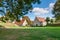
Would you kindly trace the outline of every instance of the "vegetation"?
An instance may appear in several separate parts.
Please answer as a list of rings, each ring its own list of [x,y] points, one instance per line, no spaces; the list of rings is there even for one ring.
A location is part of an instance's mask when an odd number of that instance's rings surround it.
[[[50,18],[48,17],[46,17],[47,26],[49,24]]]
[[[32,27],[34,28],[29,27],[31,28],[26,28],[22,27],[24,28],[14,29],[3,29],[5,28],[1,29],[0,27],[0,40],[60,40],[60,27],[44,27],[42,28],[43,27],[38,28],[40,27],[34,27],[36,28]]]
[[[57,20],[55,21],[60,20],[60,0],[57,0],[57,1],[54,6],[53,14],[55,15],[56,19]]]
[[[13,18],[13,20],[18,20],[21,18],[19,17],[21,17],[28,13],[28,11],[30,11],[33,7],[32,8],[32,3],[35,4],[33,3],[38,3],[39,5],[40,1],[41,0],[1,0],[0,2],[0,6],[6,8],[7,10],[8,11],[9,11],[9,13],[5,14],[7,13],[3,14],[8,17],[8,19],[12,20],[11,18]],[[10,13],[12,15],[8,15],[8,14]],[[6,1],[6,6],[5,4]],[[14,17],[11,17],[12,16]]]
[[[7,23],[3,22],[0,22],[0,28],[16,28],[20,26],[17,25],[12,23],[6,22]]]
[[[50,20],[51,24],[53,24],[53,19]]]

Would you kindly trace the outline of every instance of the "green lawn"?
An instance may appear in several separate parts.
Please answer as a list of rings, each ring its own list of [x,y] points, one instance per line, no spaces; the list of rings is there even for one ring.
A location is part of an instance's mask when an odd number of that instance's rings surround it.
[[[34,27],[36,28],[32,27],[22,27],[20,28],[6,28],[8,29],[4,28],[0,28],[0,40],[60,40],[60,27]]]

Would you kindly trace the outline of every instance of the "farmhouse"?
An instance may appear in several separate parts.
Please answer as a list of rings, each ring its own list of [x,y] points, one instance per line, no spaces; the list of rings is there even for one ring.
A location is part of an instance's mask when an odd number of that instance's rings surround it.
[[[33,24],[35,26],[46,26],[47,24],[45,19],[40,17],[36,17]]]
[[[17,25],[22,26],[46,26],[47,24],[45,19],[40,17],[36,17],[34,21],[31,21],[28,16],[25,16],[22,18],[23,19],[17,22],[18,21],[13,22]]]
[[[17,22],[16,20],[15,23],[16,24],[20,26],[28,26],[32,25],[32,23],[28,16],[25,16],[22,18],[23,19]]]

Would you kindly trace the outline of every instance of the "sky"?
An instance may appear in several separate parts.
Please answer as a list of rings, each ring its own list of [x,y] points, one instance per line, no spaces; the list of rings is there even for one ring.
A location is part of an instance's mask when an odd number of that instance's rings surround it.
[[[24,16],[27,16],[32,20],[36,19],[34,18],[36,17],[40,17],[44,18],[48,17],[52,18],[54,15],[52,13],[53,8],[55,3],[56,3],[57,0],[39,0],[42,2],[39,4],[35,3],[37,4],[32,4],[33,7],[32,12],[33,13],[27,12],[29,13]]]
[[[54,15],[52,13],[53,8],[55,3],[56,3],[57,0],[39,0],[42,2],[39,4],[35,3],[37,4],[32,4],[33,8],[31,14],[29,11],[28,14],[24,15],[27,16],[32,20],[36,19],[34,18],[36,17],[40,17],[44,18],[48,17],[52,18]],[[7,10],[3,8],[2,10],[3,10]],[[1,11],[1,7],[0,9]],[[5,11],[5,12],[6,12],[7,11]],[[1,13],[1,12],[0,11],[0,13]],[[0,14],[0,16],[1,16],[1,15]]]

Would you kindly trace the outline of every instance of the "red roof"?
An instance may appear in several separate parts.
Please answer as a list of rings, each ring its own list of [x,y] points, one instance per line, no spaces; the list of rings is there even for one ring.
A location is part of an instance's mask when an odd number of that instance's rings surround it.
[[[39,22],[46,22],[44,18],[38,17],[36,17]]]
[[[22,25],[23,24],[25,20],[20,20],[18,23],[16,20],[15,24],[20,25]]]
[[[24,21],[29,19],[28,16],[25,16],[22,18],[23,19],[18,22],[16,20],[15,24],[20,25],[21,25],[25,22]]]

